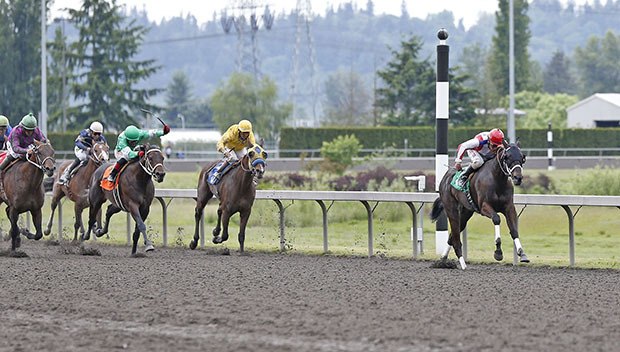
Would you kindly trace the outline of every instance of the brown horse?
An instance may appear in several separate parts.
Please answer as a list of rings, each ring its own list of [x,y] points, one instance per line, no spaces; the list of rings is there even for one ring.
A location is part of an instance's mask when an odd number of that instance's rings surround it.
[[[144,238],[145,250],[150,251],[155,248],[147,237],[145,221],[148,216],[154,195],[154,187],[152,177],[159,183],[163,181],[165,175],[163,154],[159,148],[155,146],[144,145],[142,147],[145,152],[141,158],[128,163],[123,172],[117,176],[117,186],[113,191],[104,190],[100,185],[104,172],[111,164],[104,164],[97,169],[92,177],[88,196],[90,206],[87,232],[82,236],[82,240],[90,240],[90,233],[92,229],[96,236],[100,237],[107,233],[111,216],[123,210],[130,213],[136,223],[133,235],[132,257],[136,255],[138,241],[141,233]],[[107,199],[111,204],[107,207],[105,223],[103,228],[93,228],[97,221],[97,215]]]
[[[431,218],[436,221],[443,209],[446,213],[450,224],[450,233],[448,241],[448,246],[442,256],[442,261],[447,258],[451,247],[453,247],[462,269],[467,268],[462,254],[462,246],[460,234],[465,228],[468,221],[475,212],[492,219],[495,229],[495,239],[496,249],[493,257],[500,262],[503,258],[500,233],[500,219],[498,212],[504,214],[512,238],[521,262],[529,262],[520,242],[518,232],[518,219],[513,200],[514,189],[513,185],[520,185],[522,180],[522,166],[525,161],[525,157],[522,153],[518,142],[509,144],[504,142],[492,159],[484,163],[482,167],[471,176],[469,189],[472,202],[469,201],[465,193],[457,190],[450,184],[456,171],[452,169],[445,174],[440,183],[439,192],[440,197],[435,200],[431,213]]]
[[[12,241],[11,250],[14,252],[21,242],[19,237],[20,233],[31,239],[38,240],[43,236],[42,229],[42,213],[41,209],[44,203],[44,190],[42,184],[44,172],[50,178],[53,174],[55,169],[54,150],[49,142],[44,143],[34,140],[34,147],[27,157],[25,161],[21,160],[16,162],[4,171],[3,178],[6,197],[4,201],[7,205],[6,212],[11,224],[10,232]],[[18,223],[19,214],[30,211],[36,231],[35,235],[31,233],[26,229],[20,229]]]
[[[60,185],[57,181],[67,167],[71,166],[72,161],[67,161],[62,164],[58,172],[54,178],[51,203],[51,212],[44,235],[50,235],[53,222],[54,213],[61,199],[65,196],[69,199],[74,202],[74,211],[75,217],[73,241],[77,241],[78,228],[83,235],[85,231],[82,220],[82,211],[89,206],[88,199],[88,190],[90,183],[91,176],[98,167],[109,160],[109,147],[107,143],[101,141],[93,144],[89,155],[85,165],[81,165],[77,169],[73,171],[73,175],[68,183]]]
[[[220,204],[217,211],[218,217],[216,227],[212,230],[214,244],[225,242],[229,238],[228,228],[230,217],[238,212],[240,216],[238,239],[240,246],[240,253],[244,254],[245,229],[250,216],[256,192],[256,183],[255,178],[262,178],[265,171],[265,161],[267,154],[261,146],[257,144],[249,148],[247,154],[228,171],[216,186],[208,184],[207,180],[209,172],[216,163],[204,167],[201,172],[199,178],[195,211],[195,230],[194,237],[190,245],[190,249],[195,249],[199,240],[199,225],[205,207],[214,194],[219,194]],[[223,231],[220,235],[223,226]]]

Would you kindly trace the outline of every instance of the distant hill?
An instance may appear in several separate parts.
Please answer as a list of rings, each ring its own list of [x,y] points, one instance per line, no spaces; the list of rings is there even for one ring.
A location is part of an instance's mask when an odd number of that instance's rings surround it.
[[[448,42],[451,47],[451,66],[458,65],[463,48],[477,42],[489,48],[494,31],[495,19],[493,14],[483,16],[477,24],[466,30],[461,23],[455,24],[455,16],[449,11],[433,14],[424,19],[387,15],[375,15],[363,9],[356,9],[349,3],[311,19],[310,32],[314,46],[317,88],[320,96],[326,77],[338,70],[352,70],[362,75],[368,84],[369,89],[373,88],[374,73],[391,58],[390,48],[399,49],[400,41],[415,34],[424,40],[424,55],[434,61],[437,29],[445,27],[450,35]],[[212,20],[201,24],[192,16],[174,18],[158,23],[150,22],[144,12],[133,9],[128,15],[139,23],[151,28],[142,47],[139,59],[155,59],[163,68],[145,84],[165,88],[170,82],[174,71],[183,70],[191,80],[194,98],[208,97],[219,83],[235,70],[238,56],[238,35],[233,27],[227,35],[215,15]],[[562,50],[571,58],[575,46],[584,46],[590,36],[603,36],[608,29],[620,34],[620,0],[608,1],[603,5],[598,0],[594,5],[562,7],[558,0],[535,0],[530,3],[529,12],[532,36],[530,43],[530,56],[544,68],[555,50]],[[297,16],[291,13],[281,13],[276,15],[272,30],[261,28],[256,32],[257,46],[256,51],[262,73],[272,78],[278,85],[281,99],[288,100],[292,81]],[[297,86],[301,88],[298,99],[308,104],[311,99],[311,63],[304,28],[301,27],[302,36]],[[246,49],[251,52],[251,41],[246,41]],[[157,97],[159,104],[163,104],[164,95]]]

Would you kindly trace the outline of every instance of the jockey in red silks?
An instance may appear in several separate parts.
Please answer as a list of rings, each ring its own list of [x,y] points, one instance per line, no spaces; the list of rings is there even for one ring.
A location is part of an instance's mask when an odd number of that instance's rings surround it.
[[[491,153],[495,153],[498,147],[502,145],[504,140],[504,134],[499,128],[495,128],[489,131],[484,131],[479,133],[473,138],[462,143],[458,146],[455,161],[455,167],[458,171],[462,170],[461,162],[466,151],[471,161],[468,167],[464,169],[464,170],[457,181],[457,185],[461,188],[464,187],[470,174],[481,167],[484,163],[486,159],[482,156]]]

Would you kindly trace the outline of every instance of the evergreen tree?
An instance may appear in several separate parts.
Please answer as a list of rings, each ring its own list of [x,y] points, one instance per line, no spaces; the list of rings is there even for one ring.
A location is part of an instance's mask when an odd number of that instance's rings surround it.
[[[496,19],[495,34],[492,40],[492,46],[490,63],[491,73],[491,77],[499,97],[509,94],[509,0],[499,0],[499,10],[495,15]],[[529,27],[530,20],[527,14],[528,10],[528,4],[527,0],[513,0],[514,48],[514,59],[515,93],[529,88],[530,66],[528,48],[531,33]]]
[[[73,115],[72,126],[80,128],[93,120],[100,120],[108,127],[119,130],[137,122],[133,116],[139,115],[139,108],[157,109],[148,103],[148,99],[163,90],[155,88],[143,89],[135,87],[142,81],[146,79],[158,70],[154,60],[131,61],[138,53],[147,29],[135,24],[135,20],[127,21],[120,13],[120,9],[115,0],[83,0],[81,8],[68,10],[72,21],[79,31],[79,39],[70,46],[70,62],[77,78],[72,84],[72,92],[77,104],[72,110]]]
[[[166,92],[167,116],[170,121],[176,120],[179,114],[187,115],[192,97],[190,84],[187,75],[182,71],[176,71],[173,76],[171,82],[168,87]]]
[[[13,50],[13,41],[14,43],[12,20],[10,16],[10,11],[9,4],[4,1],[0,1],[0,65],[3,69],[0,70],[0,114],[7,115],[13,124],[13,120],[17,120],[16,111],[12,110],[15,107],[11,104],[14,93],[12,89],[15,78],[15,73],[13,66],[16,62]]]
[[[574,83],[569,70],[569,61],[562,51],[555,51],[551,60],[547,65],[544,71],[544,91],[551,94],[564,93],[573,93]]]
[[[435,80],[434,70],[428,60],[419,60],[419,56],[422,45],[420,37],[413,36],[407,41],[401,41],[401,51],[392,50],[392,59],[384,70],[376,72],[384,83],[384,87],[378,88],[376,105],[385,117],[384,125],[407,126],[425,124],[429,121],[434,110]]]
[[[67,82],[67,77],[69,73],[66,64],[66,38],[63,34],[61,27],[57,27],[54,34],[54,40],[48,44],[48,51],[50,58],[48,62],[47,97],[48,109],[48,130],[62,130],[63,124],[63,118],[66,118],[66,112],[68,101],[66,92],[68,91]],[[65,83],[63,86],[63,78]]]

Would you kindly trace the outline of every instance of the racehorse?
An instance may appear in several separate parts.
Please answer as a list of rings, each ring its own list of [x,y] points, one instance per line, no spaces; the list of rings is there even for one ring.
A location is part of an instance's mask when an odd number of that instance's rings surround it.
[[[96,236],[100,237],[107,233],[111,216],[121,211],[129,212],[136,223],[133,235],[132,257],[136,255],[138,241],[141,233],[144,238],[145,250],[150,251],[155,248],[147,237],[145,221],[149,214],[151,204],[154,197],[154,185],[152,179],[159,183],[163,181],[165,175],[164,164],[164,155],[158,147],[146,144],[141,147],[145,154],[137,160],[129,162],[125,168],[117,177],[117,186],[112,190],[103,189],[100,182],[104,177],[104,173],[110,164],[101,165],[95,172],[91,180],[88,196],[90,205],[88,227],[86,233],[82,236],[82,240],[90,240],[90,233],[92,229]],[[106,199],[112,203],[107,207],[105,223],[103,228],[99,227],[95,229],[94,226],[97,222],[97,215]]]
[[[504,142],[495,155],[470,177],[469,190],[472,203],[468,199],[466,193],[458,190],[451,186],[451,181],[456,173],[455,169],[450,169],[442,178],[439,188],[439,197],[434,202],[431,213],[431,218],[436,221],[443,209],[446,213],[450,224],[450,231],[447,248],[442,255],[441,260],[447,259],[451,247],[453,247],[462,269],[467,268],[462,254],[462,246],[460,234],[465,228],[468,221],[475,212],[490,218],[493,222],[495,229],[495,239],[496,249],[493,257],[498,261],[503,260],[500,232],[500,219],[498,212],[504,214],[509,230],[521,262],[529,262],[520,242],[518,232],[518,219],[513,200],[514,189],[513,185],[520,185],[522,181],[522,166],[525,161],[525,157],[521,152],[518,140],[516,144]]]
[[[245,229],[250,216],[256,192],[257,179],[263,178],[265,170],[265,161],[267,154],[261,145],[256,144],[248,149],[248,153],[240,160],[225,174],[217,185],[213,186],[207,182],[209,172],[217,162],[204,167],[201,172],[199,178],[195,211],[195,230],[193,239],[189,246],[193,250],[197,246],[199,238],[199,226],[203,211],[209,200],[216,194],[220,200],[218,211],[217,225],[212,232],[213,237],[212,241],[216,244],[226,241],[229,236],[228,229],[230,217],[238,212],[240,216],[238,239],[240,246],[240,253],[244,254]]]
[[[67,161],[63,163],[54,179],[54,184],[52,192],[51,207],[51,212],[44,235],[50,235],[53,222],[54,213],[61,199],[66,196],[75,203],[74,208],[75,219],[74,228],[74,235],[73,242],[77,241],[78,228],[83,235],[85,231],[82,220],[82,211],[89,206],[88,199],[88,188],[90,184],[90,179],[97,167],[109,160],[109,147],[107,143],[101,141],[93,144],[89,155],[86,164],[78,167],[74,174],[67,183],[62,185],[57,182],[64,170],[71,165],[72,161]]]
[[[31,239],[38,240],[43,236],[42,229],[42,213],[41,209],[44,203],[44,190],[42,186],[43,176],[44,172],[49,178],[53,175],[55,168],[54,150],[52,146],[49,142],[42,142],[35,140],[32,149],[25,161],[16,161],[12,166],[5,169],[3,176],[6,199],[2,199],[7,205],[6,212],[11,224],[10,233],[12,242],[11,249],[14,252],[21,242],[20,233]],[[18,223],[19,214],[30,211],[36,231],[35,235],[31,233],[26,229],[20,229]]]

